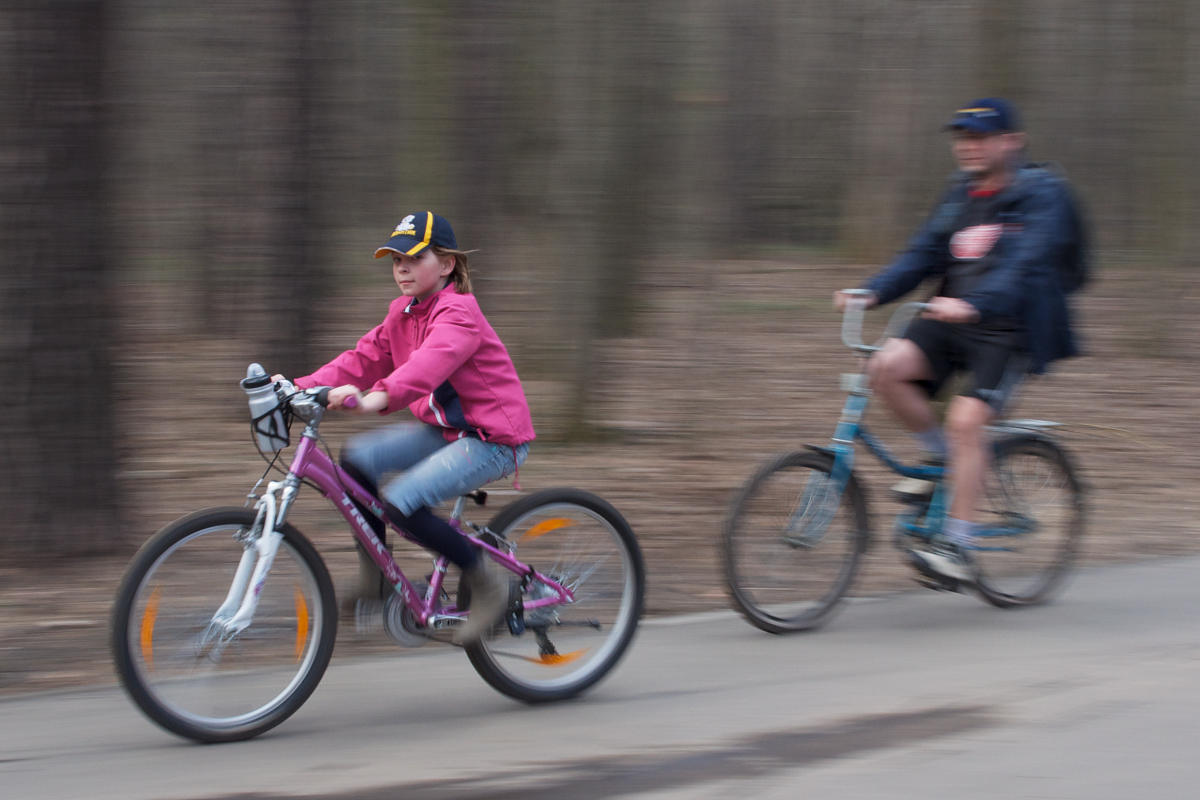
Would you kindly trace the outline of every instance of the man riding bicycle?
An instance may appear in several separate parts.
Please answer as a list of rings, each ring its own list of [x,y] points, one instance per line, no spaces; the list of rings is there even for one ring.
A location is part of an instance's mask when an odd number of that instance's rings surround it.
[[[957,111],[945,128],[953,133],[952,150],[959,169],[934,211],[896,260],[862,286],[873,294],[856,300],[869,307],[898,299],[932,276],[941,282],[925,313],[871,358],[868,369],[873,390],[912,433],[932,463],[947,463],[952,500],[943,531],[946,546],[927,551],[910,550],[911,564],[942,588],[955,589],[971,581],[970,550],[977,527],[975,518],[990,454],[982,429],[996,417],[1024,372],[1041,373],[1050,361],[1076,354],[1065,295],[1073,287],[1063,268],[1080,250],[1078,215],[1064,181],[1053,172],[1024,162],[1025,137],[1014,106],[1000,98],[983,98]],[[948,405],[944,432],[929,403],[954,372],[969,372],[972,376]],[[896,487],[903,500],[917,500],[933,492],[932,484],[919,481]],[[833,300],[840,311],[853,299],[840,291]]]

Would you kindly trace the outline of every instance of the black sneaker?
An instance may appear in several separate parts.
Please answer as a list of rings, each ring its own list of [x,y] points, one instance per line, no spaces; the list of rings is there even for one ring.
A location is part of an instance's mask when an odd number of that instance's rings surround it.
[[[929,550],[909,550],[910,565],[922,576],[917,580],[924,585],[938,590],[957,592],[968,589],[975,584],[975,567],[966,551],[954,545],[937,545]]]

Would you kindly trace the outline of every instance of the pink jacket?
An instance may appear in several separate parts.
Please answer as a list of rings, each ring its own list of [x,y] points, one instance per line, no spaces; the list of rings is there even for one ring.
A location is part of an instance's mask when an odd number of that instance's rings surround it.
[[[473,432],[485,441],[515,446],[536,438],[527,401],[507,350],[482,313],[473,294],[457,294],[452,283],[422,303],[402,296],[392,302],[385,320],[361,339],[354,350],[348,350],[310,375],[293,381],[297,387],[354,385],[362,391],[387,391],[389,399],[387,414],[407,405],[416,417],[426,423],[440,427],[449,442]]]

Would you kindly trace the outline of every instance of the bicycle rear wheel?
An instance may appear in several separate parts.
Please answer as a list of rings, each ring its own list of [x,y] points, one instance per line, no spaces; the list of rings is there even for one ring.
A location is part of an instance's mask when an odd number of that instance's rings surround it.
[[[1060,587],[1074,559],[1083,529],[1083,500],[1080,485],[1067,454],[1055,442],[1031,436],[1016,436],[995,443],[993,466],[986,479],[984,501],[979,521],[985,533],[973,554],[977,569],[977,590],[986,601],[998,607],[1032,605],[1044,602]]]
[[[869,524],[865,501],[852,474],[840,495],[831,478],[833,456],[815,451],[798,451],[779,455],[761,468],[733,498],[720,547],[725,580],[732,603],[754,626],[774,634],[811,629],[827,620],[853,583],[861,557],[869,541]]]
[[[621,514],[603,499],[582,490],[562,488],[539,491],[503,509],[491,522],[488,529],[519,546],[516,553],[522,562],[571,590],[576,598],[573,603],[524,610],[519,622],[512,610],[494,631],[465,649],[474,667],[489,684],[506,695],[530,703],[560,700],[575,696],[594,685],[614,667],[631,642],[642,612],[645,580],[642,553],[631,528]],[[519,588],[519,578],[513,576],[513,596],[520,595],[521,606],[553,594],[543,583],[531,580]]]
[[[228,595],[244,546],[234,535],[251,527],[256,515],[251,509],[217,508],[191,514],[163,528],[142,547],[124,576],[114,610],[111,634],[116,667],[131,698],[152,720],[173,733],[202,742],[221,742],[248,739],[274,727],[295,712],[314,690],[330,661],[336,630],[336,609],[333,586],[326,568],[312,545],[295,529],[287,524],[251,624],[242,632],[228,636],[212,618]]]

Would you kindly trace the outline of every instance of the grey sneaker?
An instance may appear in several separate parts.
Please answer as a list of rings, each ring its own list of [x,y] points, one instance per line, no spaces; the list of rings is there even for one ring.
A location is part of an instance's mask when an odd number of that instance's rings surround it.
[[[954,545],[938,545],[929,550],[909,550],[910,565],[923,577],[918,581],[929,587],[945,591],[961,591],[974,585],[975,579],[974,565],[966,551]]]
[[[914,478],[904,478],[891,487],[892,494],[898,501],[906,503],[914,503],[928,501],[932,496],[936,487],[936,481]],[[924,466],[945,467],[945,459],[939,456],[927,455],[921,460]]]
[[[462,577],[469,591],[469,603],[470,613],[467,619],[458,629],[454,638],[454,644],[463,645],[474,643],[491,630],[502,617],[508,605],[509,587],[507,579],[497,574],[497,570],[490,568],[490,560],[481,557],[473,567],[465,571]]]

